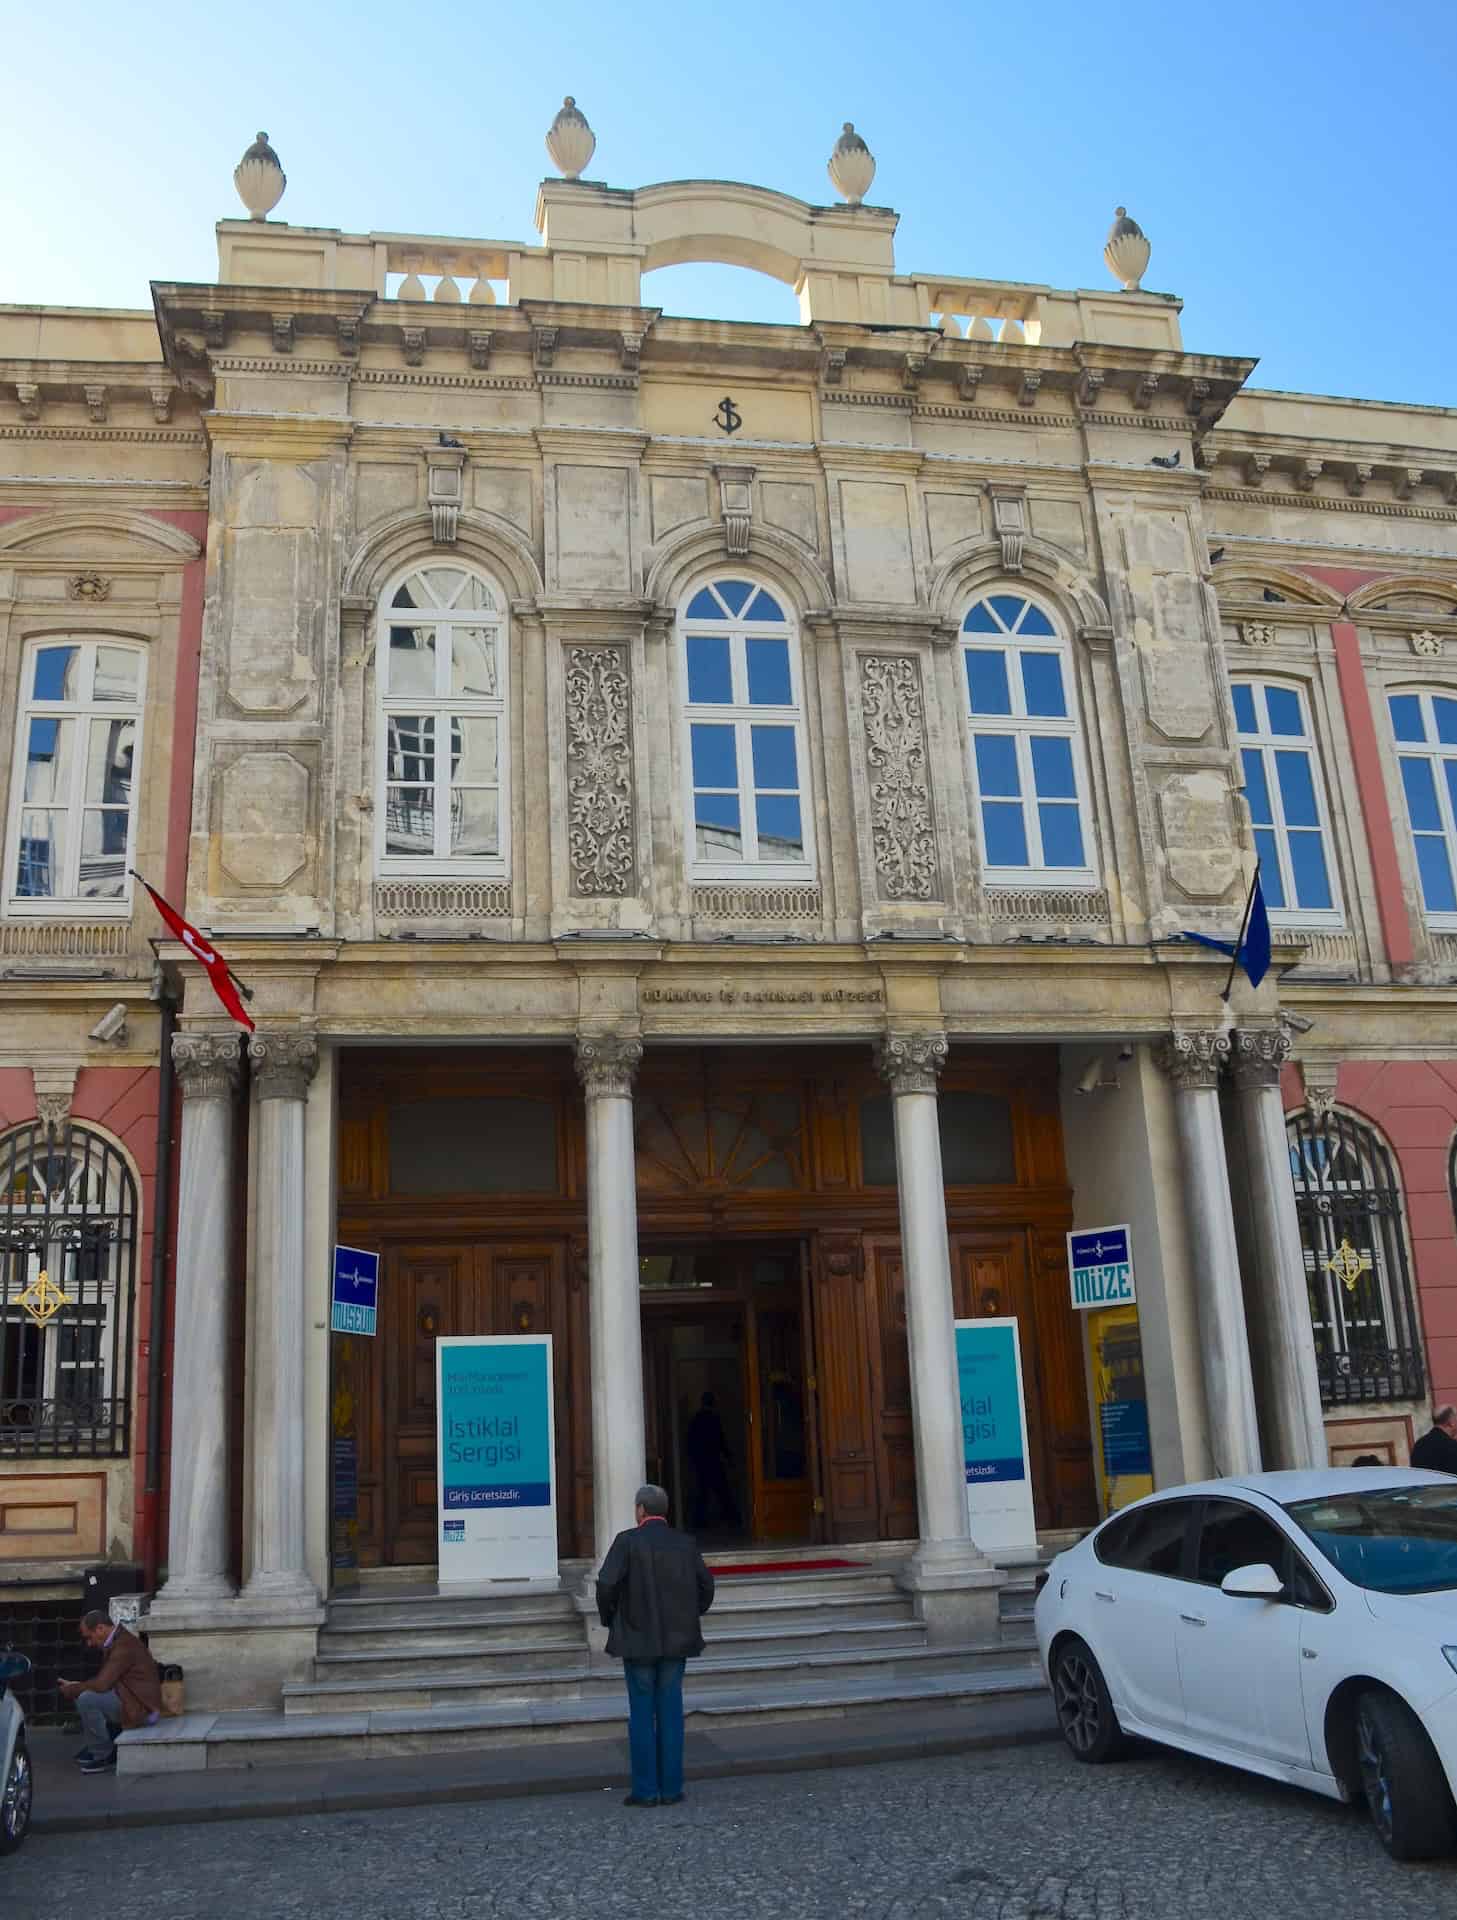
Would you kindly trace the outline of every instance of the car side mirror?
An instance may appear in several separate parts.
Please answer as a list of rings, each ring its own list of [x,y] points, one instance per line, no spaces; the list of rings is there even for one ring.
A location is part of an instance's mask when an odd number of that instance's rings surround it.
[[[1265,1563],[1255,1563],[1231,1570],[1221,1582],[1221,1591],[1226,1595],[1274,1600],[1280,1598],[1285,1591],[1284,1584],[1273,1567]]]

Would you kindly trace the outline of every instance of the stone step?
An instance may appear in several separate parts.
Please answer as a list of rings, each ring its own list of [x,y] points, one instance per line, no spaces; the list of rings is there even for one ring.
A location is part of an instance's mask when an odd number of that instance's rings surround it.
[[[580,1647],[584,1642],[583,1618],[576,1610],[542,1619],[519,1615],[500,1618],[475,1608],[452,1617],[428,1622],[336,1622],[331,1618],[319,1632],[318,1652],[331,1654],[373,1650],[398,1654],[446,1648],[468,1642],[484,1651],[492,1649]]]
[[[548,1648],[531,1643],[514,1650],[498,1646],[480,1647],[469,1639],[422,1653],[411,1646],[388,1651],[321,1652],[315,1663],[314,1682],[319,1684],[356,1681],[390,1687],[401,1684],[428,1685],[437,1677],[528,1677],[575,1664],[572,1655],[586,1661],[586,1637],[580,1634],[572,1647]],[[921,1647],[926,1643],[924,1625],[912,1619],[798,1626],[787,1629],[747,1628],[723,1634],[706,1627],[707,1657],[715,1660]]]
[[[499,1594],[488,1588],[473,1588],[458,1594],[440,1591],[432,1586],[415,1593],[387,1591],[367,1596],[334,1597],[327,1604],[328,1628],[348,1631],[392,1627],[417,1627],[457,1622],[465,1618],[489,1623],[514,1622],[523,1626],[571,1620],[577,1613],[571,1592],[551,1589]]]
[[[260,1767],[511,1746],[527,1741],[558,1742],[623,1734],[627,1715],[620,1676],[616,1690],[601,1698],[398,1710],[372,1709],[320,1715],[253,1712],[190,1714],[122,1735],[118,1748],[118,1771],[123,1774],[190,1771],[202,1768]],[[686,1701],[689,1730],[711,1731],[719,1727],[773,1719],[816,1719],[826,1716],[872,1724],[877,1714],[914,1709],[957,1725],[983,1701],[1044,1692],[1041,1668],[1025,1659],[1010,1666],[964,1660],[959,1671],[853,1679],[844,1674],[787,1684],[700,1688],[690,1679]]]

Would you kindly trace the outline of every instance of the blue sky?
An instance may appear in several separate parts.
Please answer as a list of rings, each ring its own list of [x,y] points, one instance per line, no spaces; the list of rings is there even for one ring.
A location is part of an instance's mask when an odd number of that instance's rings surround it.
[[[213,221],[239,213],[230,173],[257,128],[268,129],[290,179],[278,215],[296,223],[532,241],[535,186],[548,169],[542,137],[564,93],[574,93],[598,136],[590,176],[624,187],[689,176],[745,179],[822,203],[832,198],[824,163],[845,118],[865,133],[880,166],[870,199],[900,211],[900,268],[1095,287],[1109,285],[1100,250],[1115,204],[1125,202],[1153,240],[1148,286],[1181,294],[1190,349],[1260,356],[1255,385],[1457,406],[1450,136],[1457,65],[1457,7],[1449,0],[1168,4],[867,4],[593,5],[410,7],[393,0],[252,7],[37,5],[0,0],[0,42],[9,72],[0,119],[0,301],[147,306],[149,279],[214,279]],[[680,267],[647,280],[644,299],[671,312],[795,320],[790,290],[738,270]]]

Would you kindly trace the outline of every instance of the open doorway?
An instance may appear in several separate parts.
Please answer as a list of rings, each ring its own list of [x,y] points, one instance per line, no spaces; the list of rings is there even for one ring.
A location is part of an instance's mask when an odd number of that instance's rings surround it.
[[[667,1488],[673,1521],[715,1548],[810,1541],[815,1534],[814,1457],[803,1283],[798,1249],[753,1245],[651,1249],[642,1256],[645,1421],[649,1474]]]

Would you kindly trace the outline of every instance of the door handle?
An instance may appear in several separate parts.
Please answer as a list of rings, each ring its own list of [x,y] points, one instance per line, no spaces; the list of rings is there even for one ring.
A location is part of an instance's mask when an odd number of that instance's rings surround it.
[[[1207,1624],[1205,1618],[1187,1613],[1180,1613],[1180,1619],[1185,1623],[1202,1628]]]
[[[1115,1595],[1110,1592],[1102,1590],[1094,1590],[1094,1597],[1102,1601],[1110,1603],[1115,1603]]]

